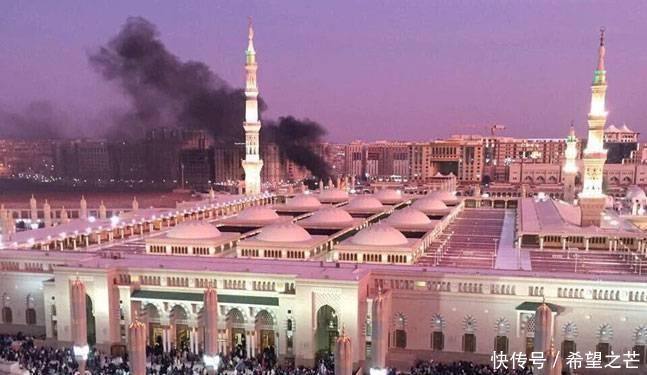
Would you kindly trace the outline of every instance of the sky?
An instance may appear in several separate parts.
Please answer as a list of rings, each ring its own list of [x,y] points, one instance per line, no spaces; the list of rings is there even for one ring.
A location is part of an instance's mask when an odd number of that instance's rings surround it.
[[[501,124],[507,128],[498,134],[523,137],[564,137],[572,120],[579,136],[585,136],[591,82],[595,66],[600,25],[607,29],[607,69],[609,122],[647,132],[647,42],[647,1],[607,1],[503,1],[367,1],[345,0],[309,1],[292,0],[242,1],[123,1],[79,0],[35,1],[3,0],[0,4],[0,106],[18,111],[32,101],[49,101],[73,122],[79,121],[86,130],[105,125],[95,119],[109,109],[128,105],[118,89],[102,79],[89,65],[87,56],[115,36],[129,16],[142,16],[156,25],[167,48],[182,59],[202,61],[233,86],[243,87],[247,16],[253,16],[261,93],[269,107],[264,117],[291,115],[309,118],[322,124],[328,131],[327,139],[333,142],[361,140],[427,140],[459,133],[488,133],[490,125]]]

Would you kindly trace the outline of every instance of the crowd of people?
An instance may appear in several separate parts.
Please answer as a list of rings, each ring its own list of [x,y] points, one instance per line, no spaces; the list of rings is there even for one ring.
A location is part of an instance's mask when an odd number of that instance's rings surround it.
[[[0,360],[17,363],[22,370],[34,375],[73,375],[79,371],[79,364],[70,348],[40,347],[34,344],[34,339],[20,335],[14,336],[0,336]],[[256,357],[249,357],[241,345],[228,354],[220,353],[221,363],[218,373],[261,375],[328,375],[333,373],[333,364],[330,359],[322,360],[319,368],[296,367],[279,363],[273,347],[267,347]],[[201,354],[191,353],[187,348],[173,349],[166,353],[162,351],[160,345],[147,346],[147,375],[198,375],[207,374],[207,369],[202,365]],[[123,357],[112,358],[93,348],[89,353],[85,365],[85,369],[94,375],[128,375],[130,371],[127,354]]]
[[[0,336],[0,359],[17,363],[22,370],[34,375],[72,375],[78,372],[79,366],[70,348],[37,347],[32,338],[19,335],[14,337],[8,336]],[[316,367],[311,368],[280,363],[272,346],[264,349],[256,358],[247,356],[243,347],[239,346],[227,354],[221,354],[221,365],[218,373],[256,375],[334,375],[334,358],[329,354],[321,356]],[[201,356],[186,349],[173,349],[165,354],[158,345],[147,347],[147,375],[200,375],[208,373],[201,361]],[[400,372],[390,369],[388,375],[406,374],[411,375],[532,375],[532,371],[528,369],[509,370],[505,369],[494,370],[491,366],[462,361],[451,363],[443,363],[430,361],[418,363],[410,368],[408,372]],[[129,375],[128,356],[112,358],[92,348],[85,365],[86,370],[95,375]]]
[[[503,368],[495,370],[492,366],[465,361],[461,361],[450,363],[443,363],[432,361],[418,362],[415,366],[410,368],[409,374],[412,375],[532,375],[532,371],[530,368],[518,369],[507,369]],[[393,372],[388,375],[396,375]]]

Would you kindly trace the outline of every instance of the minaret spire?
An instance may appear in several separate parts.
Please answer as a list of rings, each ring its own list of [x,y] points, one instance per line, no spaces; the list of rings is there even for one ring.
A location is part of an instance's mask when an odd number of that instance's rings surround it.
[[[246,74],[245,95],[246,99],[245,112],[245,120],[243,124],[245,132],[245,159],[241,162],[245,173],[245,194],[250,195],[260,194],[261,190],[261,181],[260,174],[263,166],[263,162],[260,158],[260,143],[259,134],[261,126],[258,111],[257,63],[256,58],[256,53],[253,42],[254,33],[251,16],[248,25],[248,44],[246,52],[246,57],[245,70]]]
[[[248,57],[251,56],[255,57],[255,51],[253,41],[254,36],[254,32],[252,20],[252,16],[248,17],[248,47],[246,53]]]
[[[594,84],[604,82],[606,81],[605,72],[606,74],[605,67],[605,52],[606,54],[605,45],[605,27],[600,27],[600,42],[598,50],[598,62],[595,76],[594,77]]]
[[[577,158],[577,140],[573,123],[571,121],[569,134],[566,140],[566,148],[564,154],[564,160],[562,180],[563,188],[563,198],[565,202],[573,203],[575,199],[575,182],[578,169],[576,160]]]

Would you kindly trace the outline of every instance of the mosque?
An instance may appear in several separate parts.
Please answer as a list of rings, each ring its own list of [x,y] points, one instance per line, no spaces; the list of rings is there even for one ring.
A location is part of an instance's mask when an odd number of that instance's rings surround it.
[[[180,204],[174,209],[139,208],[134,201],[131,210],[109,217],[103,208],[98,219],[81,212],[79,217],[44,228],[21,232],[12,231],[10,214],[2,208],[3,238],[0,254],[0,290],[2,315],[0,333],[24,332],[46,337],[46,342],[79,346],[89,344],[117,354],[137,340],[160,344],[165,350],[181,346],[215,355],[239,345],[252,354],[273,346],[281,359],[311,367],[322,353],[333,351],[343,329],[342,347],[353,368],[409,367],[416,359],[489,361],[493,351],[507,353],[554,349],[563,353],[596,351],[604,354],[636,351],[644,367],[647,342],[647,277],[643,268],[647,253],[644,213],[647,196],[640,188],[630,187],[624,200],[612,201],[602,193],[602,175],[606,156],[601,141],[606,118],[605,103],[606,82],[604,35],[600,39],[599,58],[593,81],[588,143],[581,162],[568,147],[564,172],[572,177],[583,164],[583,187],[580,192],[574,181],[564,184],[566,202],[521,193],[507,196],[459,195],[454,191],[455,180],[423,195],[389,188],[357,195],[347,179],[286,195],[261,192],[256,72],[257,66],[251,24],[246,59],[246,119],[245,195],[210,195],[201,201]]]

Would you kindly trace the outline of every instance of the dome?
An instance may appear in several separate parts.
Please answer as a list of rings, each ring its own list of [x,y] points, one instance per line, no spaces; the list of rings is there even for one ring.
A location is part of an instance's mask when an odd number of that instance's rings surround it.
[[[301,194],[287,200],[286,206],[290,207],[299,208],[318,208],[322,205],[319,199],[312,195],[308,194]]]
[[[421,198],[414,201],[411,205],[412,208],[426,212],[431,211],[444,211],[448,209],[448,208],[442,200],[429,196]]]
[[[453,203],[457,201],[458,200],[456,196],[455,197],[455,193],[446,191],[433,191],[428,194],[428,196],[434,198],[439,199],[445,203]]]
[[[408,207],[403,209],[397,210],[386,219],[386,222],[391,225],[397,226],[416,225],[423,225],[430,224],[431,220],[422,212],[414,208]]]
[[[206,222],[195,222],[193,223],[187,223],[179,225],[170,230],[167,234],[167,238],[178,239],[209,239],[217,237],[221,235],[221,232],[213,225]]]
[[[334,188],[333,188],[322,191],[319,196],[321,200],[332,201],[339,201],[348,199],[349,195],[346,191]]]
[[[272,209],[268,207],[264,206],[252,206],[241,211],[236,217],[238,220],[252,222],[265,221],[269,221],[274,220],[279,218],[278,214]]]
[[[360,231],[351,238],[351,242],[356,245],[379,246],[400,246],[409,244],[406,238],[401,232],[389,225],[384,223],[377,223]]]
[[[331,207],[323,209],[314,212],[313,214],[308,220],[309,223],[324,224],[350,223],[353,219],[352,216],[347,212],[339,208],[335,207]]]
[[[638,201],[647,200],[647,197],[644,191],[639,187],[635,185],[631,185],[627,190],[625,198],[632,201]]]
[[[260,233],[256,237],[257,240],[272,242],[301,242],[310,240],[312,238],[308,232],[303,228],[296,224],[291,222],[283,222],[281,223],[273,224],[262,228]]]
[[[388,202],[398,201],[402,200],[402,194],[400,190],[386,189],[376,191],[373,195],[373,196],[383,203]]]
[[[378,199],[373,196],[369,195],[360,195],[353,198],[346,207],[353,210],[372,209],[379,209],[384,208],[382,204]]]

